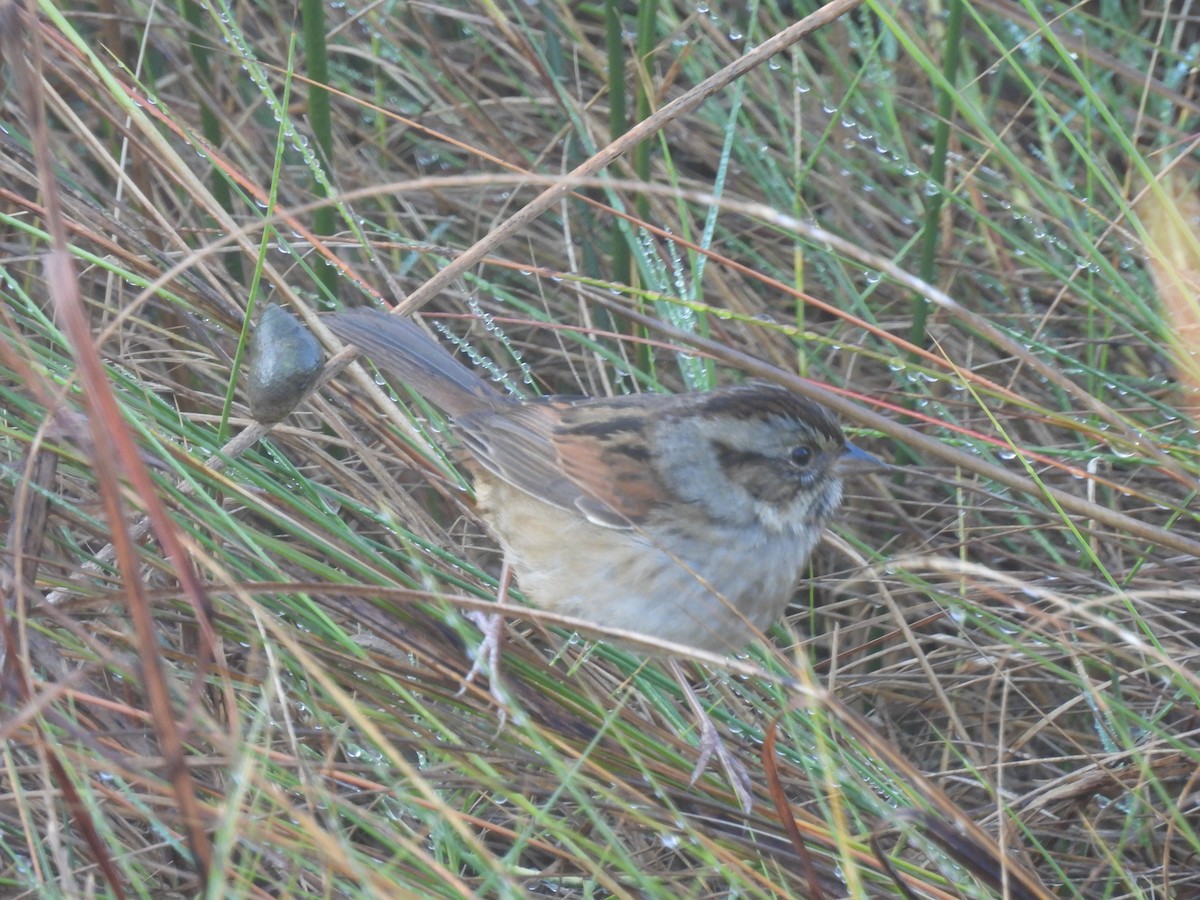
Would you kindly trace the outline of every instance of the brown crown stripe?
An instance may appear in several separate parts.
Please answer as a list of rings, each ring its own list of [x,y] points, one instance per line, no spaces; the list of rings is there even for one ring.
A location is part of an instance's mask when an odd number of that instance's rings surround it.
[[[839,443],[844,441],[844,436],[835,419],[823,408],[782,388],[775,388],[763,386],[751,386],[726,391],[714,392],[707,396],[702,408],[705,413],[739,419],[763,418],[764,413],[800,421],[808,425],[829,441]]]

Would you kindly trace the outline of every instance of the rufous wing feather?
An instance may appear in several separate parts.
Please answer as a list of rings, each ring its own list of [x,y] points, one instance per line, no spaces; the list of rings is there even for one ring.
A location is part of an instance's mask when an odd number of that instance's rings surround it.
[[[621,414],[613,418],[611,400],[572,401],[557,399],[528,402],[491,413],[483,412],[464,417],[455,422],[467,449],[491,474],[559,508],[578,510],[594,523],[613,528],[630,528],[642,525],[653,510],[667,501],[647,454],[643,433],[652,417],[655,403],[633,404],[626,397],[619,408]]]

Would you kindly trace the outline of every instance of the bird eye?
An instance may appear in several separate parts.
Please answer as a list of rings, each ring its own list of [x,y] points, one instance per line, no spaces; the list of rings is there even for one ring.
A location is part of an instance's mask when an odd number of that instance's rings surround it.
[[[812,462],[814,455],[812,448],[802,445],[792,448],[790,455],[790,460],[792,464],[798,468],[805,468]]]

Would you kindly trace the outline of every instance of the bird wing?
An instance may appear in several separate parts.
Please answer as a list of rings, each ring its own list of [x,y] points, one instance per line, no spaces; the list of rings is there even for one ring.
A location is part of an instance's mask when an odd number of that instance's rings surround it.
[[[493,475],[534,496],[563,509],[578,511],[597,524],[613,528],[632,528],[644,523],[650,513],[667,499],[656,473],[647,431],[664,396],[648,395],[645,400],[626,397],[617,402],[605,399],[570,400],[559,398],[525,402],[495,410],[473,412],[454,421],[466,449]]]

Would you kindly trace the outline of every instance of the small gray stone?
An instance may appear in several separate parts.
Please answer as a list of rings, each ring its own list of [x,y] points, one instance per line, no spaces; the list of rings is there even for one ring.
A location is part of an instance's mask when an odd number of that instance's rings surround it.
[[[276,304],[269,304],[265,310],[249,342],[247,365],[248,378],[247,393],[252,415],[263,424],[272,424],[285,418],[307,394],[319,376],[323,366],[323,354],[319,342],[295,316]]]

